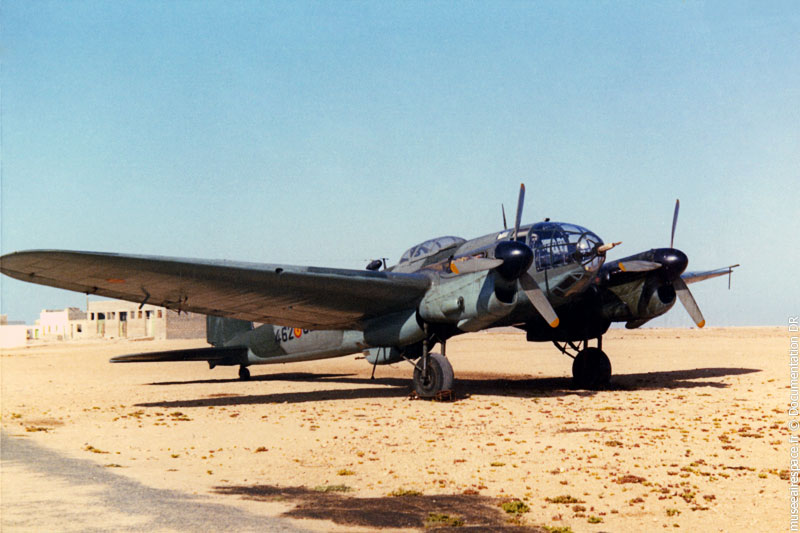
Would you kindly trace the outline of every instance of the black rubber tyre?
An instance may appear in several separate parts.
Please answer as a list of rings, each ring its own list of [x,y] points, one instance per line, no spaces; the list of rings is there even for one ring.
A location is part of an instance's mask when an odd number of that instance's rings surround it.
[[[413,378],[414,388],[418,396],[422,398],[433,398],[442,391],[452,390],[454,379],[454,373],[451,364],[443,355],[436,353],[431,353],[429,359],[426,375],[422,376],[421,368],[422,360],[418,360],[414,371]]]
[[[249,380],[251,376],[249,369],[246,367],[242,366],[239,370],[239,376],[240,380],[245,381]]]
[[[610,360],[604,352],[598,348],[586,348],[578,353],[574,359],[572,367],[574,385],[578,388],[585,389],[597,389],[608,385],[612,372]]]

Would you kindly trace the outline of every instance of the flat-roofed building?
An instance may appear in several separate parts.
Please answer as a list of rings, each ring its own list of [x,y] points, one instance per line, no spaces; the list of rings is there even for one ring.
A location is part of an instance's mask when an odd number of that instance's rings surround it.
[[[78,338],[85,338],[85,333],[83,330],[82,323],[86,317],[86,313],[78,308],[72,307],[61,310],[43,310],[40,314],[40,318],[37,322],[38,329],[37,338],[41,338],[45,340],[72,340]]]
[[[134,303],[118,300],[89,301],[85,322],[85,327],[91,337],[100,338],[152,338],[156,339],[203,338],[206,333],[206,319],[204,315],[174,311],[148,304],[141,306]]]

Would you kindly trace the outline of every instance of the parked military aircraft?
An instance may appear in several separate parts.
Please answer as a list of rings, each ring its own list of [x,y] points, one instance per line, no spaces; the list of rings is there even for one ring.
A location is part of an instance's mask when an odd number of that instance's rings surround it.
[[[679,299],[699,328],[706,323],[686,284],[732,273],[734,266],[703,272],[685,273],[689,258],[673,246],[679,203],[675,206],[670,247],[654,249],[606,263],[606,253],[620,243],[605,244],[595,233],[575,224],[548,221],[521,226],[525,187],[521,185],[514,227],[506,229],[470,240],[449,236],[428,240],[407,250],[396,265],[387,268],[384,260],[373,261],[364,271],[325,268],[68,251],[22,251],[0,257],[0,271],[9,276],[32,283],[207,315],[207,339],[213,347],[115,357],[111,362],[207,361],[211,368],[222,365],[239,366],[239,377],[248,379],[250,365],[314,360],[364,352],[369,363],[377,365],[409,361],[413,366],[413,386],[419,397],[430,398],[453,387],[454,372],[445,354],[446,341],[457,334],[502,326],[514,326],[526,331],[528,341],[550,341],[573,359],[572,369],[575,385],[584,389],[604,386],[611,376],[611,363],[602,349],[602,337],[612,322],[624,322],[633,329],[668,311]],[[438,343],[442,353],[430,351]]]

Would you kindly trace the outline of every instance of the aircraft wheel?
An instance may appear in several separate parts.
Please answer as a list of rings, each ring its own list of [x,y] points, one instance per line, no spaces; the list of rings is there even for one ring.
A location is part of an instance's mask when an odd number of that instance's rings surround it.
[[[596,389],[609,384],[611,373],[611,364],[609,359],[605,353],[598,348],[590,347],[580,351],[573,360],[572,373],[573,371],[573,381],[577,388],[588,389]]]
[[[443,355],[436,353],[430,354],[425,376],[422,375],[421,368],[415,367],[413,378],[414,387],[418,396],[422,398],[433,398],[440,392],[446,390],[452,390],[454,379],[454,373],[451,364]],[[421,359],[417,364],[421,366]]]
[[[241,366],[239,370],[239,376],[240,380],[245,381],[249,380],[251,376],[250,373],[249,369],[247,367]]]

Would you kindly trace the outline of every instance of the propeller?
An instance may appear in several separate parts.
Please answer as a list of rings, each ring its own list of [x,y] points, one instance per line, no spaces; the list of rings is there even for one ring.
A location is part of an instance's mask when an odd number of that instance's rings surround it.
[[[477,257],[475,258],[462,258],[450,261],[450,270],[456,274],[464,274],[490,270],[503,264],[503,260]]]
[[[521,220],[525,191],[525,186],[521,183],[514,229],[510,240],[499,243],[495,249],[495,258],[503,260],[503,264],[497,267],[497,272],[504,278],[510,280],[517,279],[528,298],[534,307],[553,329],[559,325],[559,319],[546,296],[536,281],[528,272],[533,260],[533,252],[527,244],[517,241]]]
[[[657,262],[664,270],[664,275],[675,290],[676,294],[684,307],[699,329],[705,326],[705,320],[696,302],[687,285],[681,276],[688,263],[688,259],[683,253],[678,250],[674,249],[674,240],[680,205],[679,199],[676,199],[675,207],[673,217],[670,240],[670,248],[666,250],[658,250],[654,258],[661,260]],[[629,263],[637,263],[639,262],[633,261]]]
[[[662,267],[662,264],[657,262],[640,260],[632,260],[624,262],[619,261],[618,265],[619,269],[624,272],[645,272],[655,270]]]
[[[672,285],[675,290],[678,297],[684,307],[699,329],[705,327],[705,320],[697,304],[686,283],[679,275],[672,281]],[[674,250],[674,240],[680,205],[680,200],[676,199],[671,232],[670,243],[670,248]]]
[[[683,279],[679,277],[672,283],[675,291],[682,304],[696,324],[698,328],[703,328],[705,325],[705,320],[696,302],[687,285]]]
[[[471,273],[494,269],[501,277],[509,281],[518,280],[521,287],[534,307],[552,328],[559,326],[559,318],[536,281],[528,272],[533,260],[533,250],[526,244],[517,240],[521,223],[525,192],[525,185],[521,184],[514,227],[507,240],[499,242],[494,249],[494,258],[474,257],[466,257],[450,260],[449,265],[450,271],[456,274],[462,274]],[[504,206],[501,205],[505,231],[507,227]],[[608,250],[619,243],[611,244]]]
[[[526,244],[517,240],[521,223],[525,192],[525,186],[521,183],[514,228],[507,240],[499,242],[494,249],[494,258],[472,257],[467,257],[451,260],[449,264],[450,271],[457,274],[464,274],[494,269],[501,277],[509,281],[518,280],[521,287],[534,307],[553,329],[559,325],[559,318],[536,281],[528,272],[533,260],[533,250]],[[504,206],[501,206],[503,212],[504,226],[507,231]]]
[[[672,227],[671,234],[670,244],[670,248],[674,248],[674,239],[676,228],[679,211],[680,205],[679,199],[676,199],[675,209],[674,210]]]

